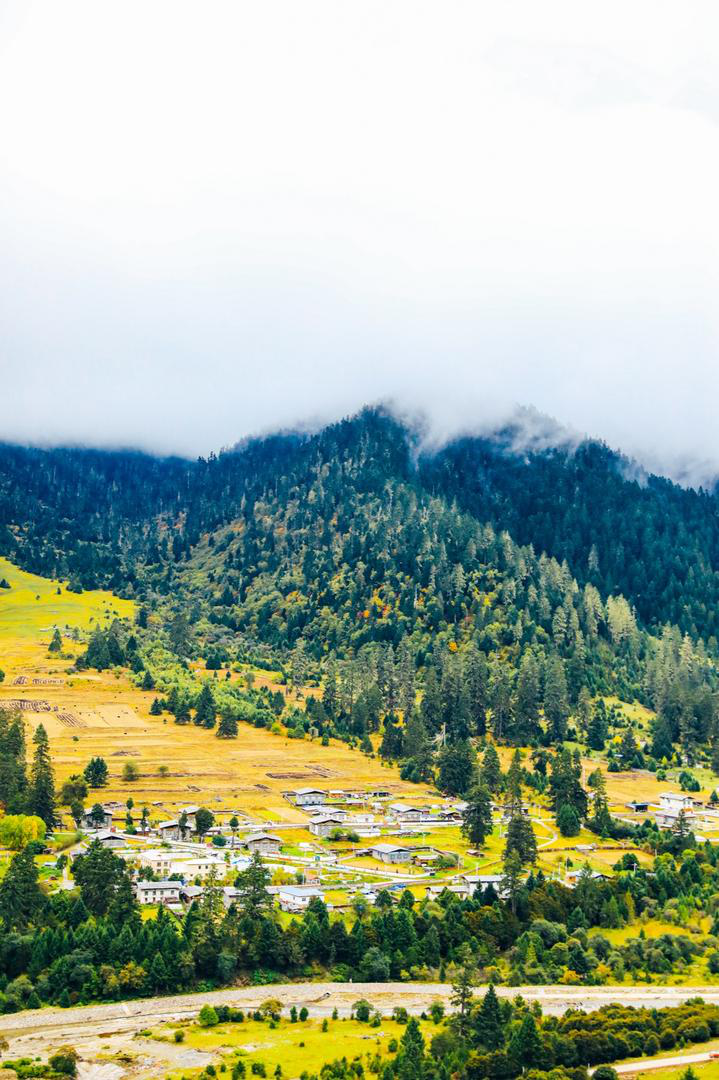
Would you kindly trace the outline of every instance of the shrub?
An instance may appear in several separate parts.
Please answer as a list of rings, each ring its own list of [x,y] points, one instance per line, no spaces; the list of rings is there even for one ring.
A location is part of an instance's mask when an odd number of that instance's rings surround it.
[[[78,1055],[75,1049],[69,1046],[64,1046],[60,1048],[50,1057],[48,1062],[51,1068],[58,1072],[74,1078],[77,1073],[77,1065]]]
[[[353,1004],[353,1011],[358,1021],[366,1024],[370,1019],[371,1009],[369,1002],[364,999],[360,999]]]
[[[219,1022],[216,1010],[211,1005],[207,1004],[201,1008],[198,1018],[199,1025],[206,1028],[216,1026]]]

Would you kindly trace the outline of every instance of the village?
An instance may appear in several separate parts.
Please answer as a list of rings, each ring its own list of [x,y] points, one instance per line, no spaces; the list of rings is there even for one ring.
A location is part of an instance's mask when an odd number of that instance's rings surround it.
[[[134,887],[139,903],[182,911],[201,898],[209,883],[220,889],[226,908],[238,897],[234,881],[257,854],[271,875],[270,891],[281,913],[300,914],[314,899],[321,899],[329,909],[339,911],[374,902],[383,889],[397,901],[406,888],[418,899],[436,899],[445,889],[462,899],[491,887],[499,897],[503,894],[500,859],[469,849],[460,832],[465,802],[437,796],[436,801],[401,802],[387,789],[347,790],[305,787],[283,791],[285,799],[303,818],[299,821],[268,824],[250,819],[245,811],[224,810],[214,813],[196,804],[177,806],[174,816],[154,822],[144,813],[136,830],[123,827],[127,809],[121,802],[98,803],[85,811],[78,853],[94,840],[126,860],[133,871]],[[660,829],[675,829],[680,814],[694,830],[719,831],[719,810],[684,793],[662,792],[657,803],[633,801],[624,806],[633,821],[652,817]],[[595,862],[597,857],[617,850],[615,845],[603,851],[601,842],[556,845],[559,840],[539,806],[526,805],[524,809],[540,834],[543,826],[550,835],[538,845],[564,853],[553,875],[572,888],[582,872],[604,877],[609,865]],[[496,832],[501,836],[506,811],[499,802],[492,805]],[[73,884],[66,868],[59,887],[70,888]]]

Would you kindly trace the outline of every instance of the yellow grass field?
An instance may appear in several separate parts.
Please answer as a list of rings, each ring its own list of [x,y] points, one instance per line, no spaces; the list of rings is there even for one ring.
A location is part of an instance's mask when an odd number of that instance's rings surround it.
[[[54,624],[88,630],[96,623],[133,614],[134,605],[103,592],[57,593],[58,584],[18,570],[5,560],[0,560],[0,579],[5,576],[13,588],[0,591],[0,665],[6,676],[0,687],[0,703],[19,699],[46,702],[50,711],[24,712],[30,734],[41,721],[48,732],[58,782],[83,769],[89,759],[98,754],[106,759],[111,773],[108,786],[95,794],[102,801],[134,799],[136,807],[149,806],[152,821],[172,815],[183,804],[200,803],[215,811],[237,811],[267,822],[300,822],[308,819],[282,796],[282,791],[300,786],[362,790],[380,786],[405,799],[428,798],[429,788],[401,781],[397,771],[339,742],[323,748],[318,742],[290,739],[241,723],[238,739],[220,740],[211,732],[191,726],[176,726],[169,717],[153,717],[148,712],[155,693],[138,690],[126,676],[111,672],[67,674],[71,660],[50,656],[47,649]],[[134,761],[140,769],[139,780],[129,783],[120,778],[125,762]],[[77,653],[81,647],[66,639],[63,644],[65,654]]]
[[[241,1056],[246,1065],[248,1076],[252,1062],[265,1063],[268,1078],[272,1076],[277,1065],[281,1065],[283,1076],[295,1077],[306,1071],[318,1074],[323,1063],[345,1056],[350,1062],[353,1058],[379,1054],[384,1058],[388,1053],[388,1042],[393,1038],[399,1042],[405,1030],[404,1026],[385,1018],[379,1028],[371,1028],[368,1024],[345,1018],[327,1021],[327,1032],[322,1032],[322,1021],[316,1018],[294,1024],[283,1018],[275,1029],[271,1029],[266,1022],[249,1020],[242,1024],[228,1023],[205,1029],[194,1024],[183,1028],[185,1034],[184,1045],[204,1052],[214,1052],[230,1066],[236,1056]],[[152,1030],[152,1036],[172,1037],[174,1025]],[[268,999],[273,994],[268,986]],[[433,1034],[437,1029],[431,1024]]]
[[[21,570],[4,558],[0,558],[0,580],[5,579],[10,585],[10,589],[0,589],[0,640],[3,657],[14,639],[36,641],[43,639],[48,643],[56,626],[62,631],[76,628],[82,631],[110,622],[115,618],[133,618],[135,607],[133,601],[120,599],[109,592],[96,590],[78,593],[68,592],[66,582],[53,581]]]

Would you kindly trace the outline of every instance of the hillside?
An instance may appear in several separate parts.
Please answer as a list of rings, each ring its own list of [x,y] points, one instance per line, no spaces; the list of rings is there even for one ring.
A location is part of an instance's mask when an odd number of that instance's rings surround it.
[[[290,681],[331,678],[339,699],[312,706],[310,722],[318,731],[361,739],[376,729],[383,714],[412,711],[418,689],[424,692],[419,742],[443,730],[453,742],[484,732],[489,715],[495,737],[517,743],[562,741],[574,714],[581,737],[588,738],[589,699],[603,693],[649,704],[661,714],[651,751],[658,762],[680,741],[689,760],[716,740],[714,605],[717,524],[715,499],[651,477],[642,485],[626,478],[626,463],[602,447],[587,443],[574,452],[509,453],[507,438],[463,440],[430,457],[418,455],[417,434],[378,409],[368,411],[311,436],[277,435],[198,462],[154,459],[137,453],[4,448],[0,454],[0,543],[7,554],[28,570],[70,580],[71,589],[106,586],[139,602],[141,655],[126,659],[168,689],[147,649],[158,645],[182,660],[202,656],[211,668],[237,659],[282,667]],[[384,740],[387,757],[407,757],[398,733]]]

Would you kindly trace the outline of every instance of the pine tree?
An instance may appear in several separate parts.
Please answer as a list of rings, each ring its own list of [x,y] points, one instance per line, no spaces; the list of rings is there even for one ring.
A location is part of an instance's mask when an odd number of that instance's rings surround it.
[[[271,906],[271,897],[267,891],[267,887],[270,881],[270,874],[257,851],[252,856],[250,863],[246,870],[240,872],[235,879],[235,887],[238,891],[237,906],[241,916],[252,920],[256,920],[266,914]]]
[[[587,729],[587,744],[589,748],[598,751],[603,751],[608,734],[608,730],[606,708],[603,699],[600,698],[595,704],[592,710]]]
[[[58,628],[55,628],[49,647],[49,652],[53,654],[58,654],[62,652],[62,638]]]
[[[209,728],[214,727],[216,720],[216,710],[214,698],[211,687],[209,682],[205,682],[203,685],[197,700],[194,721],[194,725]]]
[[[31,770],[30,786],[28,794],[28,803],[30,811],[45,822],[48,832],[52,831],[57,821],[54,776],[50,757],[48,737],[43,725],[39,724],[33,736],[33,741],[35,748]]]
[[[536,840],[530,819],[522,804],[521,785],[519,779],[517,754],[512,764],[517,766],[514,773],[510,770],[508,774],[508,781],[506,813],[508,820],[503,860],[506,865],[511,856],[516,855],[521,867],[532,864],[536,861],[537,851]]]
[[[38,885],[38,871],[30,850],[27,848],[12,858],[0,885],[0,913],[6,930],[22,930],[29,924],[45,903],[43,894]]]
[[[560,832],[563,837],[571,837],[576,836],[580,833],[581,825],[580,820],[574,806],[568,803],[564,803],[560,808],[556,816],[556,821]]]
[[[107,764],[103,758],[98,756],[91,758],[84,770],[84,777],[88,784],[92,788],[99,788],[106,785],[108,777],[108,769]]]
[[[491,834],[493,826],[491,797],[488,790],[483,784],[478,784],[471,789],[467,797],[467,805],[463,818],[461,831],[473,847],[480,848],[484,845],[486,838]]]
[[[400,1047],[394,1064],[395,1074],[399,1080],[421,1080],[424,1075],[424,1041],[417,1018],[411,1017],[408,1021],[403,1035],[400,1041]]]
[[[482,759],[481,772],[481,782],[488,789],[490,793],[495,794],[501,790],[502,786],[502,775],[500,761],[497,751],[493,743],[488,742]]]
[[[507,1051],[510,1058],[517,1066],[523,1069],[532,1069],[541,1067],[544,1056],[543,1044],[533,1015],[527,1011],[522,1019],[518,1028],[511,1037]]]
[[[437,785],[440,790],[450,795],[461,796],[465,794],[469,788],[475,771],[476,757],[474,750],[468,740],[463,741],[444,747],[438,756],[438,770]]]
[[[455,1011],[453,1019],[454,1025],[461,1038],[466,1037],[469,1029],[469,1021],[472,1007],[474,1000],[473,996],[475,969],[468,946],[463,946],[460,962],[452,987],[451,1003]]]
[[[498,1050],[504,1045],[504,1026],[502,1022],[500,1003],[493,985],[491,982],[480,1006],[473,1015],[473,1021],[474,1033],[478,1043],[487,1050],[492,1051]]]
[[[566,737],[569,708],[567,696],[567,688],[563,662],[560,657],[554,656],[548,661],[545,674],[544,705],[544,714],[547,722],[548,734],[552,742],[562,742]]]
[[[230,710],[221,713],[216,735],[223,738],[231,738],[238,736],[238,724],[237,720]]]

